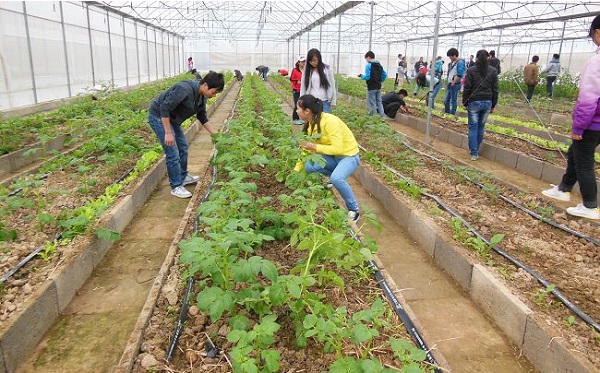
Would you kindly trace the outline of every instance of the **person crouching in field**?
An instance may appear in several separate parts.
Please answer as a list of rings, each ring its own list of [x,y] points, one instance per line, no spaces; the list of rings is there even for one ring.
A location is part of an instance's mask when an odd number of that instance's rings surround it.
[[[359,206],[351,187],[346,179],[353,174],[358,167],[360,160],[358,144],[352,132],[344,122],[335,115],[323,112],[323,101],[311,95],[303,95],[298,99],[297,112],[299,118],[305,121],[303,132],[310,136],[319,134],[322,136],[313,142],[305,142],[300,145],[305,149],[318,154],[326,161],[324,166],[307,160],[304,167],[307,173],[321,173],[329,178],[331,186],[336,188],[346,204],[349,220],[356,222],[359,217]]]

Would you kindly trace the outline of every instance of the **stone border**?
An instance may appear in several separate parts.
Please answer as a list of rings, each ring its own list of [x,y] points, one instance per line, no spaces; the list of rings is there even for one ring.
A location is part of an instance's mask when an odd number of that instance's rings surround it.
[[[409,234],[432,258],[435,262],[467,291],[475,303],[486,313],[511,341],[515,345],[519,348],[533,365],[542,372],[600,372],[581,353],[572,349],[562,338],[558,332],[545,324],[541,317],[537,315],[486,268],[469,258],[464,248],[454,245],[453,240],[430,219],[420,211],[412,209],[409,204],[401,200],[380,178],[362,166],[357,169],[354,175],[386,209],[399,225],[407,230]]]
[[[33,352],[39,342],[54,323],[60,312],[66,308],[79,288],[87,281],[93,270],[102,260],[114,242],[101,239],[94,235],[89,235],[84,237],[78,237],[80,241],[89,240],[86,246],[80,253],[71,253],[65,252],[65,263],[55,272],[48,279],[39,289],[35,290],[30,299],[23,305],[20,313],[9,320],[0,333],[0,370],[6,372],[14,372],[22,362],[26,360]],[[164,155],[133,186],[130,193],[122,198],[99,218],[97,226],[122,233],[145,202],[154,191],[166,174],[166,161]],[[236,84],[233,79],[221,95],[207,110],[209,115],[213,113],[223,100],[227,93]],[[188,138],[193,138],[199,130],[200,123],[196,120],[185,133]]]

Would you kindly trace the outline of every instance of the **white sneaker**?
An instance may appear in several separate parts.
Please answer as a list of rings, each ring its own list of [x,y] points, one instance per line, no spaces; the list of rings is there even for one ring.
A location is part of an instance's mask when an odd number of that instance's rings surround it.
[[[183,181],[182,185],[184,186],[187,185],[197,183],[199,180],[199,176],[192,176],[188,174]]]
[[[599,208],[588,208],[583,205],[583,204],[579,204],[575,207],[571,207],[567,208],[566,212],[571,215],[596,220],[600,220],[600,212]]]
[[[179,198],[189,198],[193,195],[189,191],[182,186],[179,186],[171,190],[171,195],[175,196]]]
[[[542,191],[542,194],[548,197],[556,199],[556,200],[565,201],[567,202],[571,200],[571,194],[570,192],[566,192],[560,191],[556,185],[550,184],[554,186],[553,187],[553,188],[545,190]]]
[[[326,187],[327,189],[331,189],[335,186],[331,183],[327,183]]]
[[[359,211],[354,211],[350,210],[348,213],[348,218],[353,222],[359,221],[358,220],[360,215]]]

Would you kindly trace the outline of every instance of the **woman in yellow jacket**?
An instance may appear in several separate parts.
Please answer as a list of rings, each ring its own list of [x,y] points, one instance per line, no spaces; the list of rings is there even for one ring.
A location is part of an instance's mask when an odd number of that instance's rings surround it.
[[[305,149],[321,155],[325,161],[324,166],[308,161],[304,165],[306,172],[311,173],[317,172],[329,177],[331,185],[336,188],[345,202],[349,212],[349,219],[356,222],[359,217],[359,205],[350,186],[346,180],[358,168],[360,159],[358,145],[352,132],[342,120],[334,115],[323,112],[323,101],[311,95],[304,95],[299,98],[296,111],[300,119],[306,121],[302,131],[311,136],[321,133],[321,137],[313,142],[305,142],[300,145]]]

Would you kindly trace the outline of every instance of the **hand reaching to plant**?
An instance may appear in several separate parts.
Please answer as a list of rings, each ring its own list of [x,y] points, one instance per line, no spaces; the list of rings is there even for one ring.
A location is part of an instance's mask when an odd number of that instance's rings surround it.
[[[314,151],[316,151],[317,144],[309,142],[305,142],[301,144],[301,147],[307,150]]]

